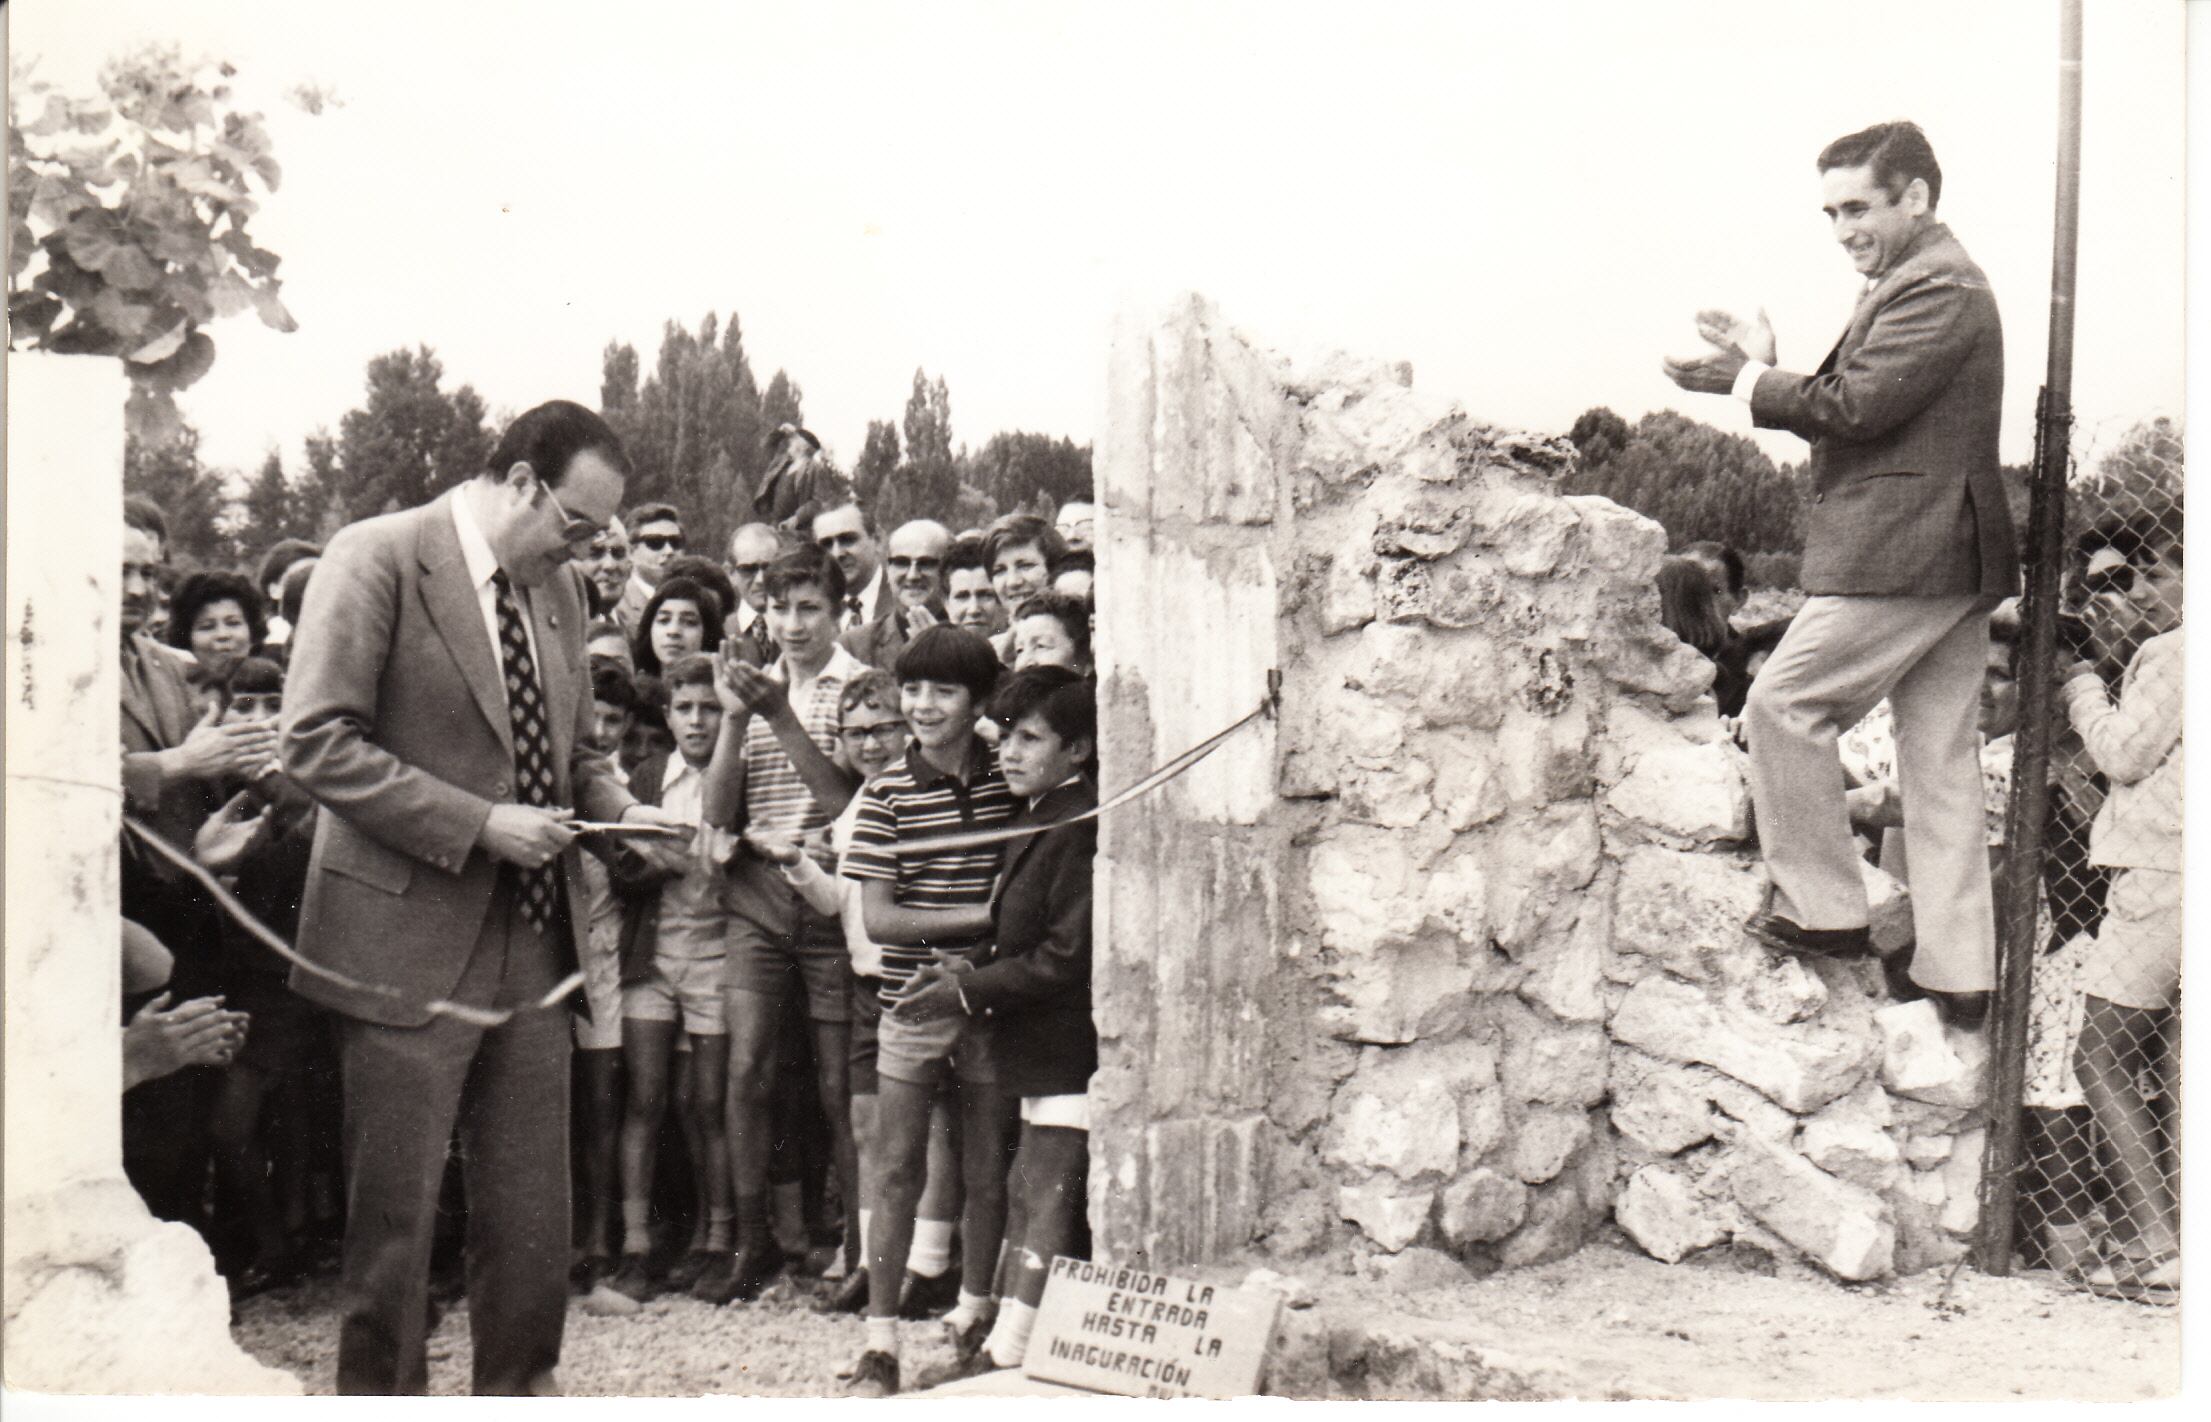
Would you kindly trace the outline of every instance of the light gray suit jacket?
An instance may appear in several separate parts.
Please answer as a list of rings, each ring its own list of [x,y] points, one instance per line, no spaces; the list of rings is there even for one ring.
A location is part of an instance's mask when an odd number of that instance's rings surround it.
[[[489,908],[500,866],[473,845],[494,804],[514,799],[515,765],[499,655],[488,635],[454,527],[450,492],[426,506],[353,524],[332,538],[312,578],[293,646],[281,724],[281,756],[288,775],[330,812],[319,817],[298,932],[302,954],[350,977],[391,988],[394,995],[350,990],[294,969],[293,990],[338,1012],[387,1025],[414,1026],[430,1020],[422,1004],[449,995],[461,976]],[[584,646],[587,607],[581,572],[572,568],[529,591],[530,611],[554,754],[557,801],[592,819],[615,819],[632,801],[606,757],[590,748],[592,706]],[[576,850],[563,855],[571,932],[555,947],[565,975],[574,965],[584,895]]]
[[[1986,278],[1943,224],[1931,222],[1864,294],[1842,338],[1811,377],[1771,369],[1758,378],[1751,403],[1755,425],[1792,431],[1810,441],[1811,498],[1800,582],[1809,594],[1934,596],[1975,592],[2001,598],[2017,591],[2019,576],[2013,528],[2001,481],[1998,446],[2003,376],[2002,330]]]

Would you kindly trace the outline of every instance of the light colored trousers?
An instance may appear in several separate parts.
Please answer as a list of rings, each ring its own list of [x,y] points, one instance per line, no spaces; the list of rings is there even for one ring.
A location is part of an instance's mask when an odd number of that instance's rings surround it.
[[[1993,597],[1970,594],[1939,597],[1812,596],[1752,684],[1744,715],[1759,841],[1774,889],[1773,911],[1807,929],[1864,927],[1869,916],[1859,843],[1850,829],[1837,738],[1886,696],[1893,711],[1916,943],[1910,976],[1925,989],[1950,992],[1986,991],[1994,987],[1995,920],[1985,833],[1978,714]]]

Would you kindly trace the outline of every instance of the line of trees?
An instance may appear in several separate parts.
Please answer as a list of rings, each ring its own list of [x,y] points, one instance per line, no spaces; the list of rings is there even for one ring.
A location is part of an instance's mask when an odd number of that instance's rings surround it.
[[[208,467],[200,459],[198,431],[183,423],[166,441],[131,439],[126,450],[125,488],[152,497],[170,514],[173,546],[179,558],[207,565],[240,565],[283,537],[322,539],[350,521],[423,502],[480,470],[509,412],[492,412],[470,383],[451,384],[434,350],[420,346],[379,354],[366,364],[363,403],[307,436],[298,468],[271,449],[251,478]],[[736,313],[724,322],[711,312],[695,328],[667,321],[653,368],[645,373],[636,347],[611,341],[602,354],[601,410],[622,439],[636,469],[627,494],[631,504],[663,499],[683,510],[695,547],[717,550],[748,513],[770,458],[766,436],[781,423],[805,423],[800,382],[779,367],[762,389],[755,378]],[[901,420],[872,420],[851,471],[857,491],[884,530],[915,517],[934,517],[957,529],[982,525],[1000,513],[1023,508],[1048,514],[1070,499],[1092,496],[1091,449],[1065,438],[1017,430],[995,433],[974,449],[955,442],[948,383],[917,368]]]

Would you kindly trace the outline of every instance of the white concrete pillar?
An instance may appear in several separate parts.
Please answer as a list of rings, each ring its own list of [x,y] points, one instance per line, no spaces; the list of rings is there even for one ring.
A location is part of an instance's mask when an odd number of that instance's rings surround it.
[[[122,1174],[120,1133],[119,714],[118,618],[125,376],[117,360],[11,353],[7,357],[5,1093],[5,1375],[10,1388],[60,1392],[299,1392],[298,1379],[254,1362],[230,1341],[226,1291],[198,1234],[185,1226],[155,1222]]]

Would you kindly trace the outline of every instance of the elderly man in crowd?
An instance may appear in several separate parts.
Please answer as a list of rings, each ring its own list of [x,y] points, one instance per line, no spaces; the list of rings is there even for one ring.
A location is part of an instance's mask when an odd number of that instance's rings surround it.
[[[949,529],[933,520],[921,519],[903,524],[890,535],[884,565],[892,596],[883,611],[869,622],[846,630],[839,641],[860,661],[870,666],[887,669],[894,665],[898,652],[922,629],[946,620],[943,598],[944,564],[952,539]]]
[[[736,603],[725,620],[724,638],[756,665],[772,664],[780,653],[771,636],[765,619],[766,596],[762,578],[768,567],[788,550],[788,543],[773,527],[762,523],[748,523],[737,528],[731,536],[726,569],[737,596]]]

